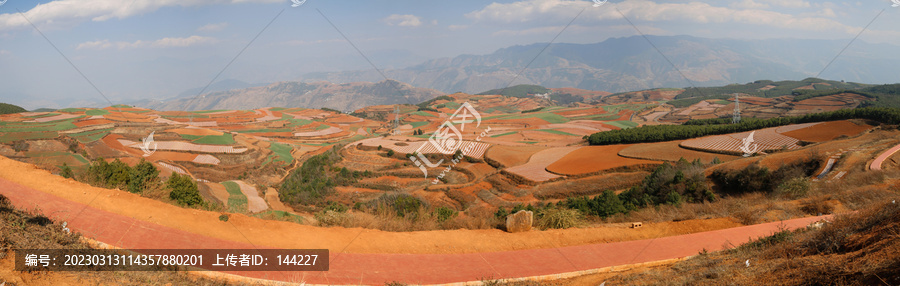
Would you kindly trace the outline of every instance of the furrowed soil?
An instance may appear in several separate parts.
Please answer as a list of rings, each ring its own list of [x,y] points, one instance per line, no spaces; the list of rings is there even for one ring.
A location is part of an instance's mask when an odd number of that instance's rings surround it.
[[[546,167],[547,170],[553,173],[569,175],[587,174],[620,167],[650,164],[654,165],[662,163],[660,161],[636,159],[622,157],[618,155],[620,151],[633,145],[610,145],[606,146],[588,146],[582,147],[568,154],[556,161]]]
[[[811,142],[820,142],[829,141],[841,136],[853,136],[872,128],[870,125],[860,123],[860,124],[847,120],[840,121],[836,121],[826,122],[808,127],[783,133],[783,135],[799,139],[799,140]]]

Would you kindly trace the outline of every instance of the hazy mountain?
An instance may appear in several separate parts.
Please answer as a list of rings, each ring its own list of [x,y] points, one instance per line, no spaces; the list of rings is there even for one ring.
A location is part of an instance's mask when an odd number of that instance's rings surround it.
[[[444,94],[431,89],[411,87],[411,85],[395,81],[381,81],[379,82],[361,82],[337,84],[325,82],[306,83],[300,82],[279,82],[264,86],[228,90],[204,94],[198,97],[189,97],[165,101],[145,102],[136,106],[160,110],[202,110],[225,109],[249,109],[272,106],[283,107],[330,108],[343,111],[352,111],[366,106],[388,104],[415,104]]]
[[[239,80],[231,79],[224,79],[226,80],[219,81],[212,84],[203,91],[205,93],[209,93],[222,91],[226,91],[234,89],[242,89],[252,87],[268,85],[265,83],[251,84]],[[183,98],[196,96],[205,88],[201,87],[197,87],[195,88],[189,89],[179,94],[173,98]]]
[[[682,74],[698,86],[713,86],[748,82],[761,79],[781,80],[788,79],[797,80],[818,75],[847,44],[848,40],[814,40],[792,39],[756,40],[710,39],[687,36],[648,36],[660,53],[642,37],[611,38],[595,44],[553,44],[537,57],[545,43],[504,48],[488,55],[464,55],[427,61],[421,64],[401,69],[389,69],[384,72],[388,77],[420,87],[449,92],[479,93],[488,90],[506,87],[529,62],[534,61],[512,84],[535,84],[550,88],[570,87],[588,90],[620,92],[662,87],[690,87]],[[839,57],[819,77],[869,83],[889,83],[897,80],[890,71],[900,63],[899,47],[885,44],[873,44],[857,41]],[[377,81],[384,78],[374,70],[305,74],[302,80],[309,81],[323,80],[335,82]],[[674,69],[670,61],[679,69]]]

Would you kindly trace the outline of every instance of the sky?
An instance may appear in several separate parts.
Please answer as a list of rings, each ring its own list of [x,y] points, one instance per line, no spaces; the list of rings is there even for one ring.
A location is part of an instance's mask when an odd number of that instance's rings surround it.
[[[234,79],[250,83],[264,83],[300,79],[304,73],[348,70],[401,68],[437,58],[471,54],[487,54],[509,46],[551,42],[557,34],[556,43],[598,43],[610,38],[639,35],[635,28],[649,35],[687,35],[710,38],[755,39],[789,38],[806,39],[852,39],[859,34],[858,42],[900,44],[900,7],[892,7],[892,0],[842,1],[772,0],[704,1],[683,1],[611,0],[598,3],[585,0],[434,1],[398,0],[344,1],[305,0],[296,8],[290,0],[68,0],[46,1],[7,0],[0,7],[0,102],[17,104],[29,109],[115,104],[143,99],[167,99],[192,88],[201,88],[213,81]],[[621,15],[625,15],[636,27],[632,27]]]

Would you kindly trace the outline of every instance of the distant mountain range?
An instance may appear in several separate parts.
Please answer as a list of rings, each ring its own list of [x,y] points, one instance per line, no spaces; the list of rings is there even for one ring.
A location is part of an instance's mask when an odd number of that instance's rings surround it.
[[[552,44],[536,58],[546,43],[505,48],[488,55],[467,55],[431,60],[411,67],[384,71],[388,77],[414,86],[433,89],[448,93],[455,92],[478,93],[507,86],[530,61],[535,60],[511,85],[533,84],[551,88],[571,87],[588,90],[622,92],[664,87],[690,87],[686,77],[696,86],[714,86],[748,82],[763,79],[780,80],[789,79],[798,80],[818,75],[847,44],[847,40],[816,40],[794,39],[753,40],[711,39],[688,36],[647,36],[659,52],[642,37],[612,38],[595,44]],[[896,83],[896,67],[900,65],[900,47],[884,44],[872,44],[856,41],[818,77],[868,83]],[[358,82],[383,80],[383,76],[374,70],[313,73],[302,76],[302,81]]]
[[[159,110],[204,110],[227,109],[249,109],[272,106],[318,108],[326,107],[342,111],[352,111],[366,106],[388,104],[414,104],[445,94],[438,91],[424,88],[417,88],[401,82],[384,80],[379,82],[364,82],[339,84],[324,82],[307,83],[299,82],[278,82],[263,86],[227,90],[208,93],[198,96],[193,95],[176,98],[164,101],[145,101],[134,103],[135,106]]]

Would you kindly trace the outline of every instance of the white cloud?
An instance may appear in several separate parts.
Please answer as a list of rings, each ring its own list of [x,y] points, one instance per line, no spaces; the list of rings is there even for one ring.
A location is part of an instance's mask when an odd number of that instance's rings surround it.
[[[466,25],[450,25],[449,24],[448,29],[452,31],[457,31],[466,29],[470,26]]]
[[[422,25],[421,18],[416,16],[407,14],[407,15],[394,14],[382,19],[387,25],[393,26],[416,27]]]
[[[108,40],[103,40],[80,43],[75,49],[94,49],[99,50],[111,48],[123,49],[136,48],[160,48],[185,47],[216,42],[215,38],[194,35],[189,37],[181,38],[173,38],[169,37],[153,41],[144,41],[140,40],[133,42],[111,42]]]
[[[221,22],[223,23],[208,24],[198,28],[197,31],[200,32],[214,32],[219,31],[223,29],[229,25],[225,22]]]
[[[741,1],[733,3],[729,6],[733,8],[744,9],[764,9],[769,8],[769,4],[755,2],[754,0],[743,0]]]
[[[551,22],[560,23],[570,21],[579,10],[588,8],[581,17],[596,20],[614,20],[623,19],[619,11],[633,21],[643,22],[670,21],[683,21],[706,24],[713,23],[731,23],[766,26],[811,31],[834,31],[849,34],[856,34],[860,28],[846,25],[835,20],[816,16],[800,16],[760,9],[740,9],[716,6],[701,2],[677,3],[658,3],[646,0],[626,0],[606,9],[590,7],[590,1],[562,0],[524,0],[517,2],[503,4],[493,3],[480,10],[464,15],[472,20],[506,23],[537,22]],[[779,5],[783,6],[787,5],[803,7],[809,2],[799,1],[788,1]],[[747,5],[761,6],[757,2],[745,1]],[[775,0],[758,0],[762,2],[775,2]]]
[[[808,1],[798,0],[760,0],[760,1],[768,3],[772,5],[790,8],[807,8],[811,7],[811,5]]]
[[[7,50],[0,50],[0,55],[7,55],[11,54],[11,52]]]
[[[38,26],[49,25],[56,27],[66,27],[89,20],[97,22],[104,21],[115,18],[122,19],[132,16],[155,11],[160,8],[171,6],[179,6],[183,7],[222,4],[245,3],[249,2],[260,3],[282,3],[282,0],[137,0],[133,1],[111,0],[59,0],[41,4],[23,13],[31,22]],[[16,13],[0,14],[0,30],[26,27],[31,25],[24,18]]]

